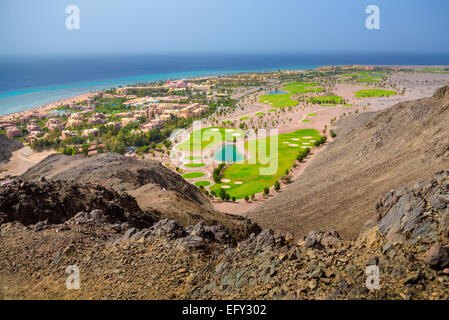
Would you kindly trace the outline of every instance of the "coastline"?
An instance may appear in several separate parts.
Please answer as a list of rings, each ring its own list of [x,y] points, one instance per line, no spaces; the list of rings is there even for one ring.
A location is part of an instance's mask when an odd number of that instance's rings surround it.
[[[91,96],[98,94],[95,92],[86,93],[58,100],[41,106],[26,110],[15,112],[10,113],[0,117],[0,121],[7,121],[18,117],[25,116],[36,113],[44,113],[49,111],[61,105],[69,103],[74,100],[81,100],[86,99]]]

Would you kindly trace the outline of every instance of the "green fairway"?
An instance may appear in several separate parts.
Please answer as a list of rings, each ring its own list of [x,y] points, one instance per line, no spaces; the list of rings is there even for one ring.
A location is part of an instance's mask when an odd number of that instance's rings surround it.
[[[272,105],[275,107],[279,108],[296,106],[299,102],[291,98],[292,95],[297,94],[301,94],[309,92],[321,92],[324,90],[320,87],[316,87],[318,83],[295,82],[285,84],[282,90],[287,91],[289,93],[279,94],[275,94],[269,95],[271,94],[264,95],[260,97],[259,102]]]
[[[307,116],[317,116],[317,114],[315,113],[311,113],[307,114]]]
[[[310,122],[310,120],[308,119],[305,119],[301,120],[301,122]]]
[[[398,93],[396,92],[391,90],[373,89],[368,89],[364,90],[360,90],[355,93],[355,97],[379,97],[395,95]]]
[[[245,116],[245,117],[240,118],[240,121],[244,121],[250,118],[249,116]]]
[[[376,74],[372,72],[365,71],[361,71],[361,72],[349,74],[344,74],[343,77],[346,78],[352,78],[361,83],[374,83],[379,82],[386,77],[382,74]]]
[[[210,127],[197,130],[190,134],[189,139],[176,146],[175,149],[179,151],[195,151],[208,149],[224,141],[232,142],[234,137],[233,134],[238,134],[243,135],[243,131],[237,129],[233,129],[217,127]]]
[[[329,104],[339,104],[343,103],[343,100],[341,96],[338,96],[333,95],[329,96],[324,96],[312,97],[307,100],[310,102],[316,104],[324,104],[322,103]]]
[[[225,168],[222,173],[222,179],[228,179],[231,181],[226,183],[222,182],[209,187],[218,195],[223,186],[227,187],[226,192],[237,198],[243,198],[247,195],[249,196],[254,193],[259,193],[266,187],[270,187],[285,174],[286,170],[291,168],[302,146],[310,140],[318,140],[320,136],[319,131],[312,129],[303,129],[289,133],[267,138],[249,141],[245,143],[245,147],[250,155],[248,160],[241,164],[232,164]],[[261,164],[258,154],[270,155],[270,145],[271,139],[278,139],[277,153],[272,154],[278,166],[271,166],[274,172],[269,174],[262,174],[261,169],[267,170],[270,166],[270,163]],[[313,148],[313,143],[309,143],[308,147]]]
[[[187,167],[202,167],[206,165],[203,163],[189,163],[184,165]]]
[[[206,174],[202,172],[188,172],[190,173],[186,173],[181,176],[185,179],[192,179],[204,176]]]
[[[262,112],[257,113],[254,115],[258,116],[262,116],[266,114]]]
[[[202,180],[204,181],[200,181],[194,182],[194,185],[198,187],[203,186],[203,187],[208,186],[212,183],[210,181]]]
[[[278,110],[276,109],[269,109],[268,112],[275,112]]]

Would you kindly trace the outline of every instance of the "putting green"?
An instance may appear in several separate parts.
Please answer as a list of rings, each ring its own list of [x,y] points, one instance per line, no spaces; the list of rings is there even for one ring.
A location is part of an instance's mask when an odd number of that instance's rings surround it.
[[[266,114],[262,112],[257,113],[254,115],[258,116],[262,116]]]
[[[303,129],[292,132],[262,139],[247,141],[244,146],[248,150],[249,156],[249,160],[245,160],[245,163],[232,164],[224,169],[222,179],[227,179],[224,181],[241,181],[241,184],[229,183],[218,183],[210,187],[218,195],[223,185],[229,186],[226,190],[230,195],[240,199],[255,193],[259,193],[266,187],[270,187],[284,175],[287,169],[291,168],[301,148],[300,144],[311,139],[319,140],[320,136],[319,131],[312,129]],[[273,172],[268,174],[263,173],[263,169],[268,170],[270,167],[270,163],[260,161],[260,155],[270,155],[270,144],[272,139],[278,139],[277,151],[273,155],[271,166]],[[313,145],[309,145],[308,148],[313,148]]]
[[[307,114],[307,116],[317,116],[317,114],[315,113],[311,113]]]
[[[242,121],[246,120],[250,118],[249,116],[245,116],[245,117],[240,118],[240,121]]]
[[[203,180],[201,181],[194,182],[194,185],[198,187],[203,186],[203,187],[208,186],[212,183],[209,181]]]
[[[186,173],[181,176],[185,179],[190,179],[197,178],[201,177],[205,175],[205,173],[201,172],[188,172],[190,173]]]
[[[197,167],[201,167],[205,166],[205,163],[189,163],[184,165],[187,167],[194,167],[192,168]]]
[[[301,122],[310,122],[310,120],[308,119],[305,119],[301,120]]]
[[[365,90],[360,90],[355,93],[355,97],[379,97],[395,95],[398,93],[395,91],[390,90],[374,89],[367,89]]]

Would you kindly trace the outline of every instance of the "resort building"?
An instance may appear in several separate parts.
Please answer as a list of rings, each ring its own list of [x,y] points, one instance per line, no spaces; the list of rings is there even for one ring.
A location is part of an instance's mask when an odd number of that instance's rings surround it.
[[[6,134],[9,138],[13,138],[21,135],[22,133],[22,131],[16,127],[14,126],[15,127],[10,127],[6,128]]]
[[[99,133],[99,129],[97,128],[93,128],[91,129],[87,129],[83,130],[82,137],[88,137],[90,135],[97,137]]]
[[[64,140],[73,136],[76,136],[77,135],[75,131],[63,130],[65,131],[62,131],[61,139]]]

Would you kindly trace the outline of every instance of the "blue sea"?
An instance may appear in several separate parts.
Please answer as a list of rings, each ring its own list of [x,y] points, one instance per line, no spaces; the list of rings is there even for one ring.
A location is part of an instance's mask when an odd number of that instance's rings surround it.
[[[189,54],[105,55],[76,55],[0,56],[0,115],[21,111],[44,105],[48,103],[80,94],[124,85],[161,80],[187,78],[200,76],[221,75],[232,73],[258,71],[269,71],[295,69],[312,69],[319,66],[353,64],[388,65],[449,65],[449,54],[381,54],[311,53],[309,54]]]

